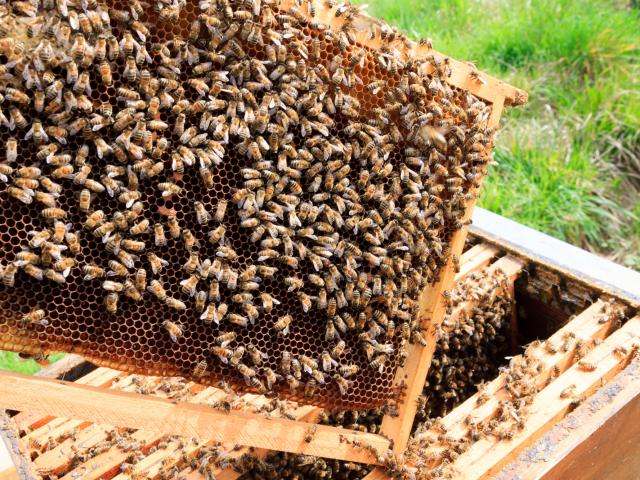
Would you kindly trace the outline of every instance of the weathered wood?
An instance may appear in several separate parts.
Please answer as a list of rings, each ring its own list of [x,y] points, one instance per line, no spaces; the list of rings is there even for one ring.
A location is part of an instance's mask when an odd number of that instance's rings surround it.
[[[640,272],[630,269],[536,230],[481,208],[477,208],[474,213],[471,231],[475,238],[486,241],[527,260],[532,263],[548,267],[564,277],[586,283],[592,290],[616,296],[626,302],[640,306]]]
[[[585,480],[618,479],[636,479],[640,470],[640,421],[640,359],[636,358],[626,368],[536,442],[521,453],[517,459],[508,465],[497,475],[495,480],[507,480],[530,479],[560,480],[574,478]]]
[[[513,439],[506,441],[498,441],[492,438],[484,438],[475,443],[455,461],[456,474],[462,479],[488,479],[497,473],[502,467],[515,458],[518,453],[531,444],[555,423],[565,416],[570,410],[572,402],[577,398],[583,398],[590,394],[623,369],[635,354],[635,350],[640,340],[640,317],[634,317],[585,356],[583,361],[595,367],[594,369],[583,369],[578,362],[540,392],[529,407],[525,424],[523,430],[515,430]],[[560,393],[567,388],[573,388],[573,396],[562,398]],[[617,349],[621,347],[626,348],[628,353],[620,354]]]
[[[35,480],[37,477],[36,471],[24,446],[20,440],[19,431],[15,423],[4,410],[0,410],[0,443],[6,445],[8,452],[21,480]]]
[[[389,447],[389,441],[378,435],[359,433],[335,427],[319,426],[314,441],[310,443],[303,441],[309,425],[305,423],[274,418],[268,419],[260,415],[243,412],[233,412],[229,414],[204,406],[178,402],[124,392],[100,389],[90,386],[2,372],[0,376],[0,408],[18,408],[58,417],[74,418],[122,427],[139,428],[152,431],[240,444],[270,449],[369,463],[375,460],[366,450],[353,447],[350,441],[357,440],[384,452]],[[38,401],[38,396],[46,396],[47,402]]]

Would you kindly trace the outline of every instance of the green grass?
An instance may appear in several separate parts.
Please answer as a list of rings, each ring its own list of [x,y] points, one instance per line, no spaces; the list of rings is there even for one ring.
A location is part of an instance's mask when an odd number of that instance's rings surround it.
[[[478,67],[527,91],[530,99],[528,105],[506,111],[496,150],[497,164],[487,181],[479,205],[562,239],[605,255],[640,270],[640,10],[626,2],[609,0],[370,0],[369,12],[395,25],[415,39],[430,37],[436,49],[458,59],[474,61]]]
[[[41,368],[39,364],[32,359],[21,359],[17,353],[4,351],[0,351],[0,370],[9,370],[25,374],[33,374],[38,372]],[[65,355],[62,353],[57,353],[48,356],[48,361],[52,363],[62,358]]]

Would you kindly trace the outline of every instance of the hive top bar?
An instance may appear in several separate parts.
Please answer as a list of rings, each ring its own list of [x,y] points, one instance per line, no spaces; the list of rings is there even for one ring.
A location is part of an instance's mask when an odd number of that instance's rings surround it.
[[[503,103],[521,104],[527,95],[463,64],[434,53],[427,41],[415,46],[392,28],[378,24],[347,4],[309,3],[301,6],[265,1],[154,1],[151,9],[138,2],[110,2],[110,8],[91,0],[57,2],[32,0],[1,5],[0,139],[4,149],[0,166],[1,275],[0,348],[33,353],[56,351],[76,352],[101,365],[154,375],[181,375],[206,384],[227,383],[240,390],[269,393],[326,407],[363,409],[380,405],[400,394],[393,375],[407,358],[409,345],[426,342],[418,314],[421,294],[435,281],[451,255],[451,236],[468,224],[466,215],[490,162],[496,121]]]

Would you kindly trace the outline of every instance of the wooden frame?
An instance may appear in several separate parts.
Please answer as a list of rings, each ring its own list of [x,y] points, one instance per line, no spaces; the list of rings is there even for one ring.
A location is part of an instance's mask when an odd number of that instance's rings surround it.
[[[318,426],[313,442],[304,442],[309,426],[303,422],[278,419],[266,419],[259,415],[233,411],[228,414],[196,405],[172,402],[155,398],[145,398],[132,393],[109,391],[92,386],[9,374],[0,372],[0,408],[25,409],[42,414],[88,421],[110,422],[115,425],[191,435],[218,441],[236,442],[252,447],[292,452],[379,465],[379,455],[391,449],[394,454],[400,454],[406,447],[416,411],[416,400],[422,391],[436,343],[434,327],[442,320],[445,308],[443,292],[451,287],[456,276],[452,256],[461,254],[469,228],[463,228],[454,234],[451,243],[451,255],[437,282],[424,291],[420,299],[419,317],[426,336],[426,346],[411,345],[405,366],[397,371],[394,383],[406,385],[404,397],[398,406],[398,416],[384,416],[381,435],[365,434],[334,427]],[[427,46],[397,41],[391,44],[400,59],[404,59],[409,55],[419,58],[433,57],[436,61],[449,63],[450,75],[444,80],[453,86],[468,91],[492,106],[492,112],[488,120],[488,127],[497,127],[504,106],[524,104],[528,94],[488,75],[479,72],[470,64],[450,59]],[[381,24],[376,20],[363,14],[354,21],[357,43],[375,49],[382,45]],[[344,22],[344,16],[337,16],[325,2],[315,1],[316,18],[337,30]],[[470,219],[475,205],[474,200],[467,203],[465,219]],[[298,4],[294,0],[282,0],[278,6],[285,9]],[[429,65],[426,72],[430,74],[434,67]],[[43,395],[48,401],[39,401]],[[358,446],[367,445],[369,450]]]

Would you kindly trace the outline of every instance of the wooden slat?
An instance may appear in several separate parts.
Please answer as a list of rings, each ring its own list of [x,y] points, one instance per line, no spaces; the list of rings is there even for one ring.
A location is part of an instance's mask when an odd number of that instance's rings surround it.
[[[37,429],[56,418],[55,416],[47,416],[35,411],[29,411],[25,409],[19,408],[20,413],[15,416],[13,420],[21,431]],[[78,380],[78,382],[92,385],[100,387],[105,387],[111,384],[121,373],[111,369],[100,367]]]
[[[91,422],[76,419],[54,418],[49,421],[45,424],[31,432],[22,438],[22,441],[33,450],[39,451],[46,446],[49,440],[56,442],[62,438],[71,434],[74,430],[87,427]],[[80,384],[85,384],[103,388],[111,386],[116,379],[123,374],[119,371],[108,369],[100,368],[76,380],[75,383]],[[47,419],[52,417],[46,417]]]
[[[76,480],[81,477],[84,480],[97,480],[105,477],[109,478],[119,471],[120,467],[130,456],[132,452],[125,451],[115,446],[108,450],[90,459],[62,477],[62,480]],[[140,450],[144,452],[159,441],[164,435],[141,430],[131,434],[131,441],[138,442],[141,447]]]
[[[499,407],[499,403],[502,399],[509,398],[509,394],[504,387],[505,383],[505,375],[501,374],[483,388],[483,392],[488,396],[488,400],[480,405],[478,401],[479,393],[473,395],[442,419],[442,423],[451,437],[458,438],[464,438],[468,429],[464,422],[465,418],[470,417],[476,421],[480,421],[492,417]],[[605,302],[599,300],[550,337],[548,341],[556,345],[561,345],[567,335],[574,334],[580,339],[600,339],[605,338],[612,328],[612,322],[601,322],[603,309]],[[546,351],[544,345],[535,348],[529,347],[528,353],[534,356],[542,362],[542,369],[535,378],[537,385],[542,388],[556,367],[562,373],[575,362],[575,346],[573,345],[565,353],[559,349],[554,355]],[[428,431],[415,434],[413,441],[418,442],[438,436],[439,431]]]
[[[511,460],[524,448],[531,443],[569,412],[574,399],[585,397],[593,392],[606,381],[623,369],[634,355],[640,340],[640,317],[634,317],[585,356],[583,361],[596,367],[588,372],[577,363],[571,367],[536,396],[529,408],[524,429],[515,431],[513,440],[499,442],[491,438],[484,438],[475,443],[455,461],[456,476],[462,479],[471,479],[490,478],[503,466]],[[561,398],[560,393],[564,390],[573,386],[573,397]],[[620,346],[626,348],[628,353],[622,359],[617,350]]]
[[[134,466],[130,472],[122,473],[114,477],[113,480],[129,480],[133,478],[141,478],[143,474],[145,479],[154,479],[163,467],[163,461],[172,457],[178,463],[182,450],[181,446],[184,442],[182,439],[169,442],[164,448],[158,449],[141,460],[136,462]]]
[[[381,436],[356,432],[335,427],[319,426],[315,442],[307,443],[304,440],[308,427],[306,423],[273,418],[267,419],[260,415],[241,412],[224,413],[204,406],[167,400],[54,380],[36,378],[8,372],[0,372],[0,408],[20,408],[30,411],[38,411],[43,414],[88,420],[120,427],[142,428],[152,431],[247,445],[257,447],[359,462],[373,462],[373,457],[365,450],[350,445],[355,440],[370,445],[380,452],[385,452],[391,442]],[[43,403],[37,399],[43,395],[49,400]]]
[[[108,438],[110,432],[113,428],[107,425],[92,424],[78,433],[75,439],[67,439],[54,448],[37,457],[34,461],[34,465],[38,471],[44,474],[48,474],[59,475],[67,471],[72,462],[76,452],[81,455]],[[72,448],[76,449],[75,453]]]
[[[312,406],[303,406],[298,408],[292,413],[298,421],[307,422],[310,424],[307,428],[311,428],[312,424],[316,423],[319,414],[321,410],[320,408]],[[222,469],[218,468],[213,470],[216,480],[234,480],[241,476],[240,474],[231,468]],[[263,449],[253,449],[251,454],[259,458],[264,458],[269,452],[269,450]],[[243,454],[248,453],[249,449],[245,448],[230,453],[229,457],[233,459],[238,458]]]
[[[196,443],[180,441],[174,441],[169,443],[165,446],[156,450],[153,454],[136,463],[133,469],[129,472],[120,474],[113,479],[116,480],[127,480],[133,478],[137,478],[143,474],[148,479],[156,478],[162,471],[167,471],[177,464],[181,461],[180,457],[184,454],[188,456],[189,453],[195,454],[199,448],[214,442],[208,441]],[[207,387],[188,400],[191,403],[211,403],[229,396],[223,390],[213,387]],[[180,443],[187,443],[182,450],[177,455],[176,450]],[[165,393],[157,390],[151,394]],[[196,386],[189,384],[189,388],[193,388]]]
[[[460,260],[460,271],[454,275],[454,283],[458,282],[470,274],[488,265],[492,259],[498,255],[499,251],[497,248],[489,244],[482,243],[477,245],[476,245],[463,254]]]
[[[487,278],[492,278],[498,272],[503,273],[511,284],[512,284],[522,271],[524,267],[524,263],[520,260],[514,257],[506,256],[499,259],[490,266],[487,270]],[[447,323],[442,327],[450,330],[455,327],[457,319],[464,313],[469,313],[477,306],[478,302],[472,298],[470,298],[455,307],[447,319]],[[493,299],[501,292],[501,289],[496,289],[490,293],[490,298]]]

